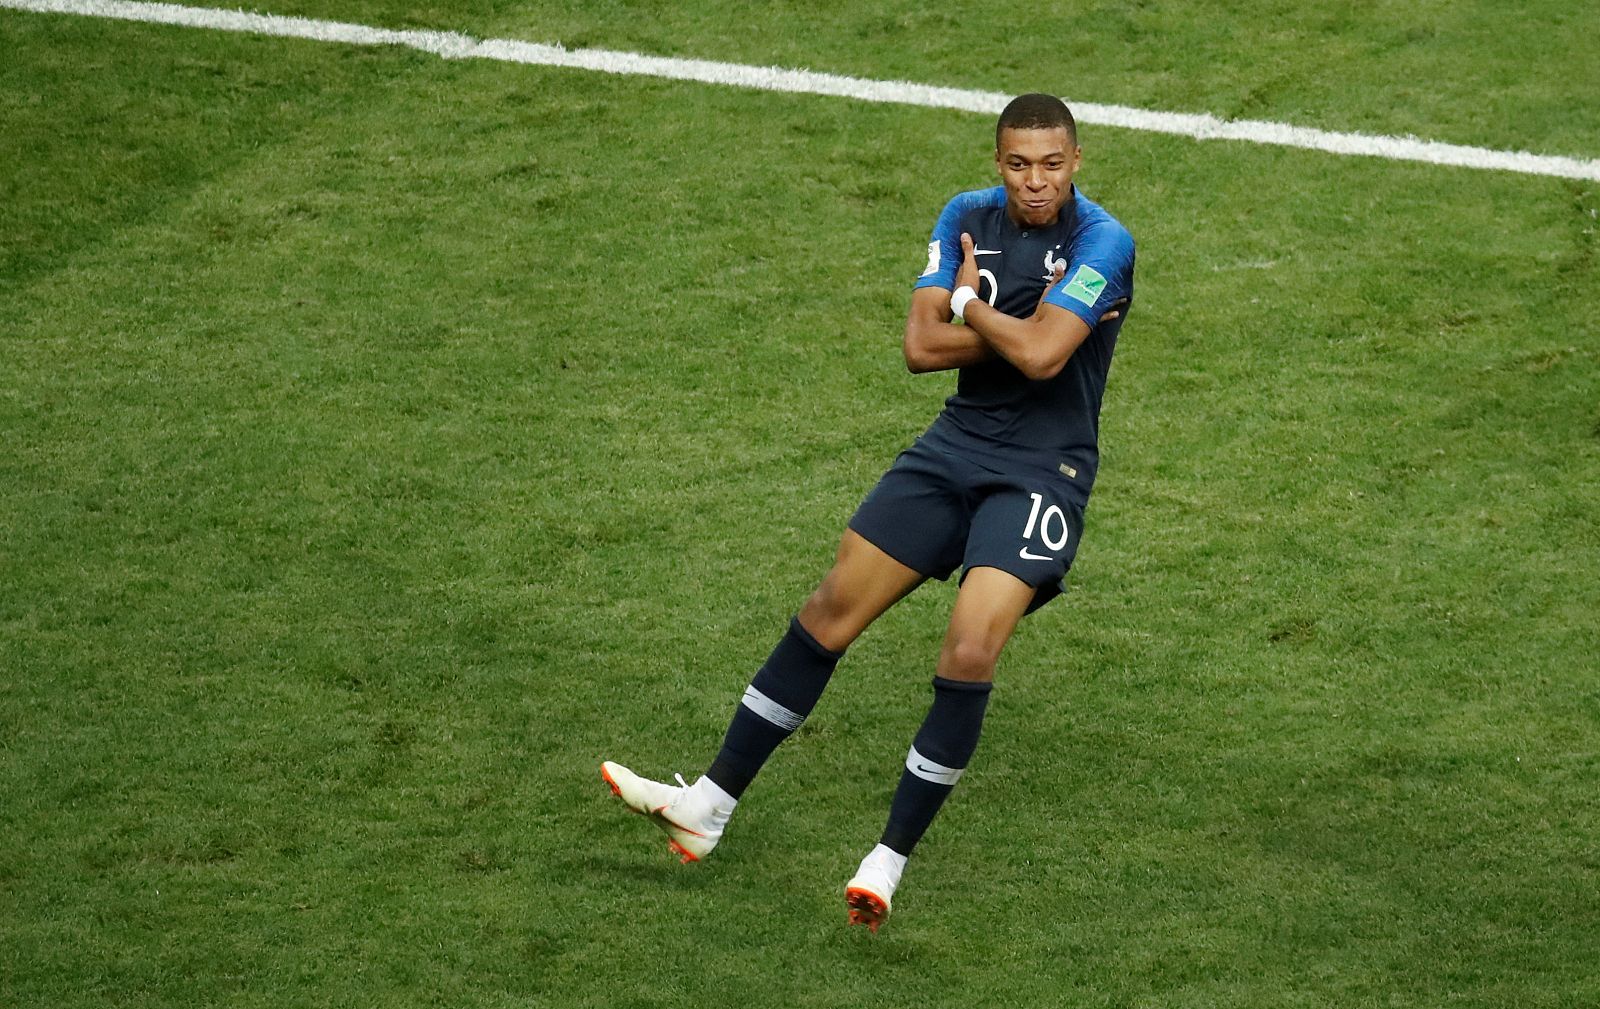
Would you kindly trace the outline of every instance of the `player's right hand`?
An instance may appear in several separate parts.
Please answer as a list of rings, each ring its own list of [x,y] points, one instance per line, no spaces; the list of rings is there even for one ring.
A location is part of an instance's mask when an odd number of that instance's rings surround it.
[[[1126,306],[1130,299],[1124,298],[1113,303],[1110,310],[1100,317],[1100,322],[1104,322],[1120,317],[1120,307]]]
[[[1034,313],[1036,317],[1042,310],[1045,297],[1054,285],[1060,282],[1065,273],[1065,265],[1058,265],[1052,271],[1053,275],[1041,295]],[[1113,303],[1109,310],[1100,317],[1099,322],[1103,323],[1120,317],[1120,308],[1128,304],[1128,299],[1124,298]]]

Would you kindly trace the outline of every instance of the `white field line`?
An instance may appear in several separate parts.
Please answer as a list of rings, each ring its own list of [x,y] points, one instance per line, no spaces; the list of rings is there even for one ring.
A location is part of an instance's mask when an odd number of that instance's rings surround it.
[[[131,0],[0,0],[0,8],[100,17],[360,45],[396,45],[410,47],[451,59],[473,58],[685,80],[774,91],[843,97],[866,101],[997,114],[1011,96],[1001,93],[857,78],[810,71],[663,57],[596,49],[578,49],[506,39],[479,40],[453,32],[393,30],[346,23]],[[1600,160],[1470,147],[1403,137],[1334,132],[1255,120],[1223,120],[1209,115],[1166,112],[1068,100],[1076,117],[1083,123],[1188,136],[1197,140],[1233,140],[1433,164],[1600,181]]]

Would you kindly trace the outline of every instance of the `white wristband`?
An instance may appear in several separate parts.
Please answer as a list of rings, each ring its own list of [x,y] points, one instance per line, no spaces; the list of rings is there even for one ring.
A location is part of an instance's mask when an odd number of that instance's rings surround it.
[[[978,293],[970,286],[961,286],[953,293],[951,301],[951,308],[956,321],[964,322],[964,311],[970,302],[978,297]]]

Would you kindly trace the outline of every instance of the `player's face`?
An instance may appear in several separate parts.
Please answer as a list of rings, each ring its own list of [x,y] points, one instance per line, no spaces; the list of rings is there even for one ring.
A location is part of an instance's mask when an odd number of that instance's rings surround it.
[[[1020,226],[1042,227],[1053,223],[1071,192],[1071,182],[1080,165],[1081,151],[1064,127],[1043,129],[1004,128],[1000,133],[996,162],[1007,193],[1009,215]]]

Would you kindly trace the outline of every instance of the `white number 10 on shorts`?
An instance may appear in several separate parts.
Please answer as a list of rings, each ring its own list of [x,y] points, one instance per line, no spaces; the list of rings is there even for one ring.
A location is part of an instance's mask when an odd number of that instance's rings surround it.
[[[1066,515],[1060,507],[1054,504],[1044,508],[1042,494],[1031,492],[1032,508],[1022,535],[1024,540],[1032,540],[1036,527],[1043,545],[1050,550],[1059,552],[1069,542],[1070,530]],[[1025,559],[1049,560],[1054,558],[1031,553],[1025,545],[1018,554]],[[1053,520],[1059,527],[1059,537],[1053,537]]]

